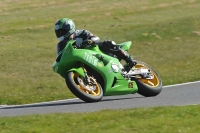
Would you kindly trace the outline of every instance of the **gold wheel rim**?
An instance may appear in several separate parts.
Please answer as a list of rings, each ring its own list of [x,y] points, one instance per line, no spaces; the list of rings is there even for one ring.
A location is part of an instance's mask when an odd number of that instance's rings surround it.
[[[92,86],[91,84],[86,84],[83,82],[83,78],[80,77],[79,74],[75,73],[74,72],[72,76],[74,80],[74,82],[79,89],[84,92],[88,94],[94,96],[96,96],[100,95],[101,91],[99,84],[97,83],[93,77],[89,76],[90,80],[94,81],[93,82]],[[79,78],[80,83],[76,83],[75,80],[78,79]],[[85,87],[92,88],[96,88],[94,90],[90,90]]]
[[[158,77],[156,73],[149,67],[143,64],[138,63],[135,67],[134,65],[134,68],[145,68],[150,70],[153,75],[154,78],[152,79],[146,79],[139,77],[141,78],[138,78],[140,81],[147,85],[152,87],[156,87],[159,86],[160,82]]]

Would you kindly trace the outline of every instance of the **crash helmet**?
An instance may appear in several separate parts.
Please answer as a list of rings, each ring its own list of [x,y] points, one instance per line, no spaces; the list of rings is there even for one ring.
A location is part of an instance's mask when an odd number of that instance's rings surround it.
[[[67,18],[62,18],[58,20],[57,20],[55,24],[55,33],[59,41],[61,41],[70,37],[75,31],[75,25],[73,21],[71,19]]]

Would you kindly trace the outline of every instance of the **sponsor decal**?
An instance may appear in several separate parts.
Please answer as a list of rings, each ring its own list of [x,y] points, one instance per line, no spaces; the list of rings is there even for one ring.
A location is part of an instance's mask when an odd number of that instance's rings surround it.
[[[90,63],[94,65],[95,66],[97,66],[98,62],[98,59],[92,55],[85,52],[84,57],[85,60]]]

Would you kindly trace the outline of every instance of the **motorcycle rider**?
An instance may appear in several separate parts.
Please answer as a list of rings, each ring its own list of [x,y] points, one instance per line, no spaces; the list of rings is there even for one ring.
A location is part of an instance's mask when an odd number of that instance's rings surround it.
[[[121,59],[125,60],[127,64],[126,65],[125,67],[126,71],[130,71],[131,68],[137,64],[135,60],[125,51],[120,48],[114,41],[108,41],[110,40],[100,42],[100,41],[99,37],[96,36],[87,30],[77,30],[76,31],[74,22],[71,19],[67,18],[60,18],[55,24],[55,33],[57,37],[60,42],[57,45],[57,56],[59,55],[61,51],[65,48],[66,45],[69,40],[76,40],[76,44],[75,44],[77,48],[85,48],[92,45],[97,44],[102,52],[106,53],[105,54],[117,56],[117,57],[120,61]]]

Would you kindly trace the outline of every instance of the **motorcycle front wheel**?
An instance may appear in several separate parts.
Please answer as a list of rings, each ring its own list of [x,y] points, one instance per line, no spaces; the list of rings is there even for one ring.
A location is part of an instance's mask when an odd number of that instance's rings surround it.
[[[65,80],[68,87],[71,92],[80,99],[86,102],[97,102],[101,100],[103,96],[103,91],[101,85],[98,83],[97,83],[95,78],[89,75],[87,81],[86,79],[81,77],[78,73],[71,71],[66,74],[66,76]]]
[[[136,64],[135,68],[144,68],[149,70],[154,78],[153,79],[143,78],[142,77],[135,79],[136,82],[138,86],[138,92],[139,94],[144,96],[147,97],[155,96],[159,94],[161,92],[162,88],[162,82],[161,78],[158,74],[152,67],[145,63],[140,61],[137,61],[137,66]]]

